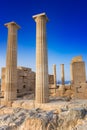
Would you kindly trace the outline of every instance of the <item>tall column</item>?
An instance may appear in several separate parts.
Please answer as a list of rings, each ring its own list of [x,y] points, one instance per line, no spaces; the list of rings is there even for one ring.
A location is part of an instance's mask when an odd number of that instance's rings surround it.
[[[54,63],[53,67],[53,71],[54,81],[54,86],[56,89],[56,65]]]
[[[4,97],[4,101],[7,102],[11,101],[15,99],[16,99],[17,95],[17,31],[20,27],[14,22],[11,22],[4,25],[8,28],[8,43],[7,48],[6,63],[6,69],[5,86]]]
[[[66,84],[65,83],[64,72],[64,64],[61,64],[61,77],[62,85]]]
[[[44,103],[48,102],[49,98],[49,94],[48,81],[48,61],[47,50],[46,35],[46,23],[48,20],[47,15],[46,17],[45,13],[43,13],[33,16],[34,21],[35,19],[36,25],[36,103]]]
[[[71,84],[73,84],[73,63],[71,63],[70,66],[70,74],[71,80]]]

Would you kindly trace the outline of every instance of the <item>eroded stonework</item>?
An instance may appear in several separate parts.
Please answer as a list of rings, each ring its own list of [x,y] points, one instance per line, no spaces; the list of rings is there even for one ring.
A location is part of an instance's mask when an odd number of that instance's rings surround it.
[[[29,93],[29,91],[35,92],[35,72],[33,72],[30,68],[22,67],[17,67],[17,95],[19,96]],[[5,86],[5,73],[6,69],[4,68],[2,68],[2,80],[1,84],[2,82],[1,87],[2,96],[4,96]]]
[[[62,84],[57,86],[56,81],[56,65],[53,66],[53,75],[48,75],[48,57],[47,53],[46,32],[46,23],[48,19],[45,13],[43,13],[33,16],[33,17],[36,23],[36,73],[34,72],[29,68],[21,67],[17,67],[17,29],[19,29],[19,26],[14,22],[8,23],[4,25],[8,28],[8,45],[7,49],[6,68],[2,68],[2,77],[0,105],[0,130],[87,130],[87,99],[87,87],[85,69],[85,64],[82,60],[82,56],[75,57],[72,59],[71,64],[71,83],[70,85],[66,85],[64,81],[65,80],[64,71],[64,64],[61,65],[61,78]],[[36,81],[36,86],[35,84]]]
[[[82,57],[76,57],[72,59],[71,63],[70,67],[71,65],[71,82],[72,84],[76,84],[85,83],[86,81],[86,74],[85,67],[85,63],[86,62],[82,61]]]
[[[46,29],[46,24],[48,21],[48,19],[45,13],[41,13],[41,14],[34,15],[33,18],[35,20],[36,24],[36,86],[35,95],[35,99],[37,103],[45,103],[49,102],[49,93],[48,78],[48,53],[47,48]]]
[[[31,68],[21,67],[17,67],[17,96],[23,96],[24,95],[32,92],[34,95],[35,91],[35,85],[36,77],[36,73],[34,71],[33,72]],[[4,96],[5,86],[5,73],[6,69],[4,68],[2,68],[1,79],[2,79],[1,82],[1,92],[2,98]],[[54,86],[54,75],[48,75],[49,83],[49,88],[53,88]]]
[[[25,100],[20,101],[19,99],[19,105],[21,101],[20,109],[14,102],[15,106],[16,107],[10,107],[0,106],[0,129],[3,130],[87,130],[87,101],[85,100],[75,100],[67,101],[67,99],[63,98],[56,98],[50,100],[50,103],[43,105],[45,104],[40,104],[34,107],[35,106],[29,107],[27,107],[31,105],[31,102],[28,100],[26,104],[26,109],[22,107],[24,106],[23,105],[25,101]],[[33,105],[33,101],[32,103]],[[30,105],[28,104],[30,103]],[[38,107],[39,105],[39,109]]]

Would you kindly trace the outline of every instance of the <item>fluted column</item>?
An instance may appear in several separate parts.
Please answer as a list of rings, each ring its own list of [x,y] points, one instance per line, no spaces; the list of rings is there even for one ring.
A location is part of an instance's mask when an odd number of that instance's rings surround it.
[[[47,48],[46,33],[46,23],[48,20],[47,15],[46,17],[45,13],[43,13],[33,16],[34,21],[35,19],[36,25],[36,100],[35,98],[37,104],[38,103],[47,103],[49,99],[49,95],[48,80],[48,61]]]
[[[7,48],[6,63],[6,67],[5,82],[5,88],[4,95],[4,99],[6,102],[11,101],[15,99],[16,99],[17,95],[17,31],[20,27],[14,22],[11,22],[4,25],[8,28],[8,43]]]
[[[56,89],[56,65],[54,63],[53,67],[53,71],[54,81],[54,86]]]
[[[64,70],[64,64],[61,64],[61,77],[62,85],[66,84],[65,83]]]
[[[73,66],[72,68],[73,64],[71,62],[70,67],[70,74],[71,80],[71,84],[73,84]]]

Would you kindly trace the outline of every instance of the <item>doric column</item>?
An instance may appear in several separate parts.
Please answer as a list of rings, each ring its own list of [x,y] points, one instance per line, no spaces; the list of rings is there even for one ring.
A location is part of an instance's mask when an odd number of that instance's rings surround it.
[[[62,85],[66,84],[65,83],[64,72],[64,64],[61,64],[61,77]]]
[[[36,25],[36,103],[44,103],[48,102],[49,98],[49,94],[48,81],[48,59],[47,50],[46,35],[46,23],[48,20],[47,15],[46,17],[45,13],[43,13],[33,16],[34,21],[35,19]]]
[[[54,86],[56,89],[56,65],[54,63],[53,67],[53,71],[54,81]]]
[[[17,95],[17,31],[20,27],[14,22],[11,22],[4,25],[8,28],[8,42],[7,49],[6,62],[6,66],[5,81],[5,85],[4,98],[5,102],[11,101],[15,99],[16,99]]]
[[[70,66],[70,72],[71,84],[73,84],[73,63],[71,63]]]

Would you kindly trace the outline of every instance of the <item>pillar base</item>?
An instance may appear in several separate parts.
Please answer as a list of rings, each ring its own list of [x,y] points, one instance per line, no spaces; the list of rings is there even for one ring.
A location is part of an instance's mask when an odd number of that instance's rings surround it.
[[[7,107],[12,107],[12,105],[13,101],[5,101],[4,98],[0,100],[0,105],[9,106]]]

